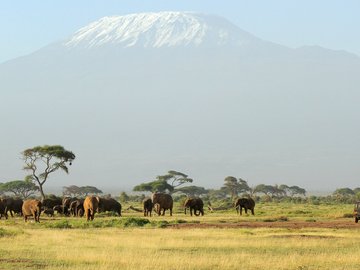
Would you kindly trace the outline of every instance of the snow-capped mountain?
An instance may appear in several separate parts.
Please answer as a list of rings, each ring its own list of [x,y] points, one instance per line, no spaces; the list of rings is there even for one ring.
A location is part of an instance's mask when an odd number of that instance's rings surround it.
[[[221,46],[230,45],[241,46],[257,39],[247,32],[241,30],[226,20],[219,17],[188,12],[160,12],[158,13],[150,13],[132,14],[124,16],[117,16],[105,17],[82,28],[66,41],[64,43],[65,47],[72,48],[76,47],[89,48],[110,45],[117,45],[123,47],[135,47],[156,48],[178,46]]]
[[[187,12],[161,12],[105,17],[82,28],[68,38],[45,47],[29,55],[0,64],[0,116],[2,145],[0,159],[0,169],[3,179],[22,179],[21,164],[11,168],[10,160],[18,160],[18,153],[29,147],[44,144],[61,144],[73,151],[78,157],[69,176],[64,177],[62,185],[78,184],[100,186],[99,181],[105,186],[114,186],[113,180],[120,179],[121,185],[129,188],[152,177],[173,169],[189,174],[199,186],[220,186],[226,174],[247,178],[252,185],[259,183],[284,183],[321,189],[323,185],[316,185],[316,179],[326,179],[329,184],[343,181],[344,186],[352,186],[358,165],[360,127],[356,124],[360,116],[360,58],[349,53],[310,46],[293,49],[260,39],[219,17]],[[15,171],[21,175],[11,175]]]

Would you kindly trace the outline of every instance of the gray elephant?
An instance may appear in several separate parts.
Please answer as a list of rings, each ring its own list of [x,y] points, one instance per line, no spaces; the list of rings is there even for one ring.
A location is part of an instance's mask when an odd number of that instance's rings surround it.
[[[99,198],[99,210],[102,212],[107,212],[105,211],[113,212],[117,213],[119,216],[123,216],[121,214],[122,207],[120,203],[114,199],[112,198]]]
[[[151,198],[145,198],[143,201],[143,206],[144,216],[151,216],[152,214],[153,204]]]
[[[80,209],[84,210],[83,206],[84,200],[85,199],[79,199],[75,200],[70,203],[70,208],[69,206],[70,212],[70,214],[74,216],[74,217],[79,216],[79,211]]]
[[[9,197],[1,199],[2,202],[5,206],[7,214],[9,211],[12,218],[13,216],[14,218],[14,214],[20,214],[20,216],[22,212],[21,207],[22,209],[23,200],[19,198],[16,198]]]
[[[190,215],[192,216],[194,210],[194,214],[199,217],[200,213],[203,217],[204,213],[204,209],[203,208],[204,204],[202,200],[203,199],[197,198],[187,198],[184,204],[185,212],[185,216],[186,214],[186,209],[189,208],[190,210]]]
[[[170,216],[172,216],[173,204],[173,200],[171,196],[171,195],[163,193],[153,193],[152,196],[152,202],[155,208],[155,212],[159,215],[165,215],[165,211],[168,210],[170,210]],[[161,214],[161,210],[163,210],[162,214]]]
[[[73,197],[64,197],[62,200],[62,213],[66,216],[70,216],[71,212],[70,214],[70,205],[72,202],[77,200],[77,198],[75,197],[71,198]]]
[[[8,219],[7,211],[7,207],[5,201],[4,203],[4,199],[0,199],[0,219],[1,219],[3,215],[5,218],[6,219]]]
[[[246,209],[245,210],[246,215],[247,214],[247,210],[251,210],[252,215],[254,215],[255,201],[251,198],[238,198],[234,203],[234,207],[236,208],[237,214],[238,212],[241,216],[242,214],[242,208]]]

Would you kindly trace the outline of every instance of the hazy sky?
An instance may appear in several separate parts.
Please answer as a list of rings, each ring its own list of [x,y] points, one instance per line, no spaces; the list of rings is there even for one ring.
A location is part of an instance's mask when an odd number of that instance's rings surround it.
[[[69,0],[53,1],[33,0],[29,1],[11,0],[1,0],[0,5],[0,31],[2,38],[0,44],[0,62],[33,52],[39,48],[70,35],[79,28],[104,16],[153,11],[194,11],[219,15],[228,19],[241,28],[261,38],[292,47],[296,47],[304,45],[317,45],[329,48],[346,50],[360,55],[360,37],[359,32],[360,18],[359,14],[360,8],[360,0],[270,0],[226,0],[222,1],[214,0],[180,0],[176,1],[162,0],[141,1],[137,0]]]

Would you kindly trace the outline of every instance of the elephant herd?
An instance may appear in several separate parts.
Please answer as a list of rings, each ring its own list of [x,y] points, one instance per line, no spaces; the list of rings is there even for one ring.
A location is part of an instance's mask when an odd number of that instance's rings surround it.
[[[16,214],[23,215],[25,223],[30,215],[34,218],[35,222],[39,222],[41,212],[49,216],[53,216],[55,212],[68,216],[77,216],[81,217],[85,215],[88,221],[94,219],[95,212],[100,212],[111,211],[115,212],[121,217],[121,204],[112,198],[102,198],[95,196],[88,196],[84,199],[72,198],[67,197],[63,198],[55,197],[47,198],[42,201],[31,199],[23,201],[22,199],[8,198],[0,199],[0,219],[3,217],[8,218],[8,213],[10,213],[12,217]]]
[[[23,201],[22,199],[8,198],[0,199],[0,219],[4,216],[7,220],[9,211],[12,217],[16,214],[21,214],[24,218],[25,223],[30,215],[33,217],[35,222],[39,222],[41,212],[49,216],[53,216],[55,212],[67,216],[82,217],[85,215],[87,221],[91,221],[95,218],[95,213],[110,211],[114,212],[121,216],[122,205],[119,202],[112,198],[104,198],[96,196],[88,196],[84,199],[80,198],[63,197],[65,198],[55,197],[47,198],[42,201],[31,199]],[[153,193],[151,197],[143,200],[143,212],[144,216],[151,216],[153,211],[159,215],[165,216],[165,211],[169,210],[170,217],[172,216],[173,208],[173,199],[170,194],[160,193]],[[190,215],[196,215],[194,216],[204,215],[204,204],[201,198],[187,198],[184,203],[185,215],[188,208],[190,211]],[[255,201],[251,198],[239,198],[234,202],[234,206],[239,214],[242,215],[242,209],[244,209],[246,214],[249,209],[254,216]]]
[[[144,216],[151,216],[152,210],[154,210],[160,217],[160,215],[164,216],[167,209],[171,217],[173,210],[173,199],[170,194],[160,193],[153,193],[151,198],[147,198],[143,200],[143,206]],[[185,213],[186,215],[186,208],[190,208],[191,217],[194,210],[194,214],[198,216],[199,214],[204,215],[203,205],[203,201],[199,198],[189,198],[184,202]]]
[[[153,208],[158,215],[165,215],[165,211],[169,210],[171,216],[172,216],[173,202],[171,195],[163,193],[154,193],[151,198],[147,198],[143,200],[143,204],[144,216],[150,216]],[[201,198],[187,198],[184,203],[185,215],[188,208],[190,212],[191,217],[193,214],[197,216],[204,215],[204,204]],[[242,209],[244,209],[246,214],[249,209],[254,216],[255,201],[251,197],[247,198],[240,198],[234,201],[234,206],[238,214],[242,215]]]

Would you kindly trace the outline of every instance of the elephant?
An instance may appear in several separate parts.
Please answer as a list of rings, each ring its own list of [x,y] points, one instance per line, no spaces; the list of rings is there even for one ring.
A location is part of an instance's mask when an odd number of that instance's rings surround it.
[[[77,213],[79,217],[83,217],[84,215],[84,208],[83,207],[79,209],[78,208],[78,213]]]
[[[112,198],[99,198],[99,210],[102,212],[110,211],[115,212],[120,216],[122,216],[121,213],[122,207],[120,203],[114,199]]]
[[[62,204],[62,198],[60,197],[52,196],[48,198],[45,198],[42,202],[42,206],[44,209],[49,208],[53,209],[54,206]]]
[[[62,205],[63,211],[62,211],[64,215],[69,216],[70,216],[70,210],[69,212],[71,202],[72,202],[78,199],[75,197],[71,198],[73,197],[64,197],[62,200]]]
[[[70,203],[70,207],[69,207],[71,215],[72,214],[75,218],[75,216],[79,216],[79,213],[78,213],[80,209],[84,210],[83,206],[84,200],[85,199],[78,199],[76,200],[75,200]]]
[[[7,207],[5,201],[4,203],[4,199],[0,199],[0,219],[1,219],[3,215],[5,218],[6,219],[8,219],[7,211]]]
[[[235,201],[234,205],[236,209],[237,213],[240,213],[238,214],[242,215],[242,208],[246,209],[245,210],[246,215],[248,209],[251,210],[252,215],[254,215],[255,201],[251,198],[239,198]]]
[[[22,208],[23,200],[19,198],[12,198],[11,202],[12,203],[8,205],[8,212],[9,210],[12,217],[13,217],[14,214],[17,214],[22,215]]]
[[[146,198],[143,200],[143,204],[144,216],[150,216],[151,218],[152,214],[153,204],[151,198]]]
[[[57,214],[63,214],[63,206],[61,205],[55,205],[53,208],[53,210],[57,212]]]
[[[54,210],[51,208],[45,208],[43,211],[43,213],[47,215],[49,217],[53,217],[54,215]]]
[[[187,198],[184,204],[185,210],[185,216],[186,214],[186,209],[189,208],[190,210],[190,214],[192,217],[192,213],[194,210],[194,214],[199,217],[200,213],[203,217],[204,213],[204,209],[203,208],[204,204],[202,200],[203,199],[197,198]]]
[[[169,209],[170,211],[170,216],[172,216],[173,202],[171,195],[163,193],[153,193],[152,196],[152,202],[154,206],[155,210],[159,216],[161,214],[161,210],[163,210],[162,214],[163,216],[165,215],[165,211]],[[159,205],[155,207],[156,204],[158,204]]]
[[[22,209],[23,200],[18,198],[6,197],[8,198],[3,198],[2,201],[4,204],[7,210],[6,211],[7,213],[10,212],[11,217],[14,217],[14,214],[22,214],[21,207]]]
[[[28,199],[23,202],[22,208],[22,212],[24,217],[24,221],[27,222],[28,215],[29,216],[33,216],[35,221],[36,222],[40,222],[40,217],[42,204],[39,200],[33,199]]]
[[[85,214],[87,221],[91,221],[93,220],[95,216],[95,212],[99,212],[99,197],[93,196],[87,196],[84,201],[83,206]]]

